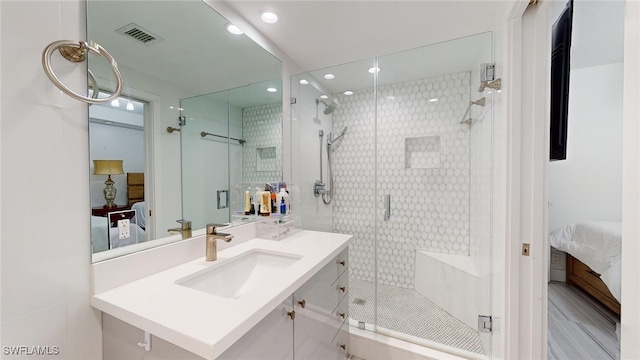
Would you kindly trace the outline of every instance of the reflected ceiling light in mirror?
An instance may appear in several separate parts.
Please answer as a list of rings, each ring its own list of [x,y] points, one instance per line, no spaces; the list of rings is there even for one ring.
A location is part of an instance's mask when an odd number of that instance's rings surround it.
[[[437,102],[440,100],[437,98],[430,98],[428,101],[432,103]]]
[[[323,94],[323,95],[320,96],[321,99],[328,99],[329,97],[328,96]]]
[[[117,98],[113,100],[112,100],[110,104],[111,104],[112,107],[119,107],[120,105],[118,98]]]
[[[394,100],[395,98],[395,96],[387,96],[386,98],[389,100]]]
[[[244,33],[235,25],[231,24],[227,24],[226,27],[227,31],[235,35],[241,35]]]
[[[335,79],[335,75],[330,73],[326,74],[324,76],[325,79],[330,80]]]
[[[308,85],[309,83],[306,79],[302,79],[298,82],[303,85]]]
[[[347,90],[346,92],[345,90],[343,94],[349,96],[353,95],[354,94],[353,91]]]
[[[126,108],[126,110],[130,111],[134,111],[134,105],[132,101],[130,99],[127,103]]]
[[[380,71],[380,68],[378,67],[372,67],[367,71],[372,74],[376,73]]]
[[[274,12],[265,10],[260,13],[260,16],[263,22],[270,24],[276,23],[278,20],[278,16]]]
[[[269,91],[267,92],[274,93],[278,91],[277,88],[270,87],[265,90]]]

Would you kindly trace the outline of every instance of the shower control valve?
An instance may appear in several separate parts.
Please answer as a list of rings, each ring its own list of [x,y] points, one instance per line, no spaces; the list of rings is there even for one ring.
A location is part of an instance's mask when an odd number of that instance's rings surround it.
[[[315,197],[318,197],[325,194],[326,190],[325,189],[325,184],[320,180],[316,180],[316,181],[314,185],[314,193]]]

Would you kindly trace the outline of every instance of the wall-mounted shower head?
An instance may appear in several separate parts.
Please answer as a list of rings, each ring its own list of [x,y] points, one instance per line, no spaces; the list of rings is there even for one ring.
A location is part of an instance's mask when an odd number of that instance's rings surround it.
[[[329,115],[335,111],[336,107],[337,107],[335,103],[328,104],[324,101],[319,99],[315,99],[316,105],[317,107],[321,102],[324,106],[325,104],[325,110],[322,112],[326,115]]]

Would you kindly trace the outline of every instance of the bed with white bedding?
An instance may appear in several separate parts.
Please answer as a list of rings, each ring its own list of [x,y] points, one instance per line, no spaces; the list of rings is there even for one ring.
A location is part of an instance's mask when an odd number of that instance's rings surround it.
[[[620,314],[620,296],[621,234],[621,222],[580,222],[575,224],[566,226],[550,234],[550,245],[567,253],[567,283],[578,286],[599,300],[606,306],[616,313]]]

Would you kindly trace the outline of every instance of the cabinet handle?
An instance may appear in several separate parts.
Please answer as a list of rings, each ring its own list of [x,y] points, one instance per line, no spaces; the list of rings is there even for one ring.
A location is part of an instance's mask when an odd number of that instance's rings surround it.
[[[299,301],[298,302],[299,306],[302,306],[300,307],[305,308],[306,302],[304,299]]]
[[[346,350],[346,344],[342,344],[338,346],[344,350]]]
[[[343,260],[344,261],[340,261],[339,264],[343,266],[347,265],[345,264],[347,263]]]
[[[339,313],[338,315],[344,319],[346,315],[345,313]]]
[[[293,321],[295,318],[295,311],[289,311],[291,312],[287,312],[287,314]]]
[[[347,287],[342,286],[344,287],[339,287],[339,289],[343,292],[345,292],[346,288]]]

